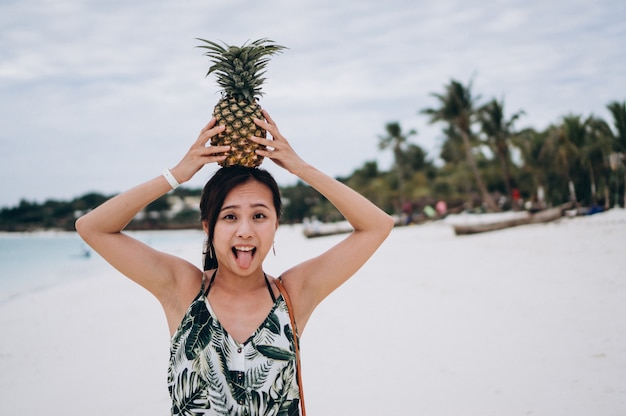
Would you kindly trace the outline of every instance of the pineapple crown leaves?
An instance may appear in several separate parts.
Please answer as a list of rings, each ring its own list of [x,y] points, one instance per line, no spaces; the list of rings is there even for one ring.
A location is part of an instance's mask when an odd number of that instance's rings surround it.
[[[252,103],[262,95],[261,87],[265,81],[264,75],[266,66],[269,61],[269,56],[282,52],[286,47],[275,44],[272,40],[265,38],[250,42],[246,42],[241,46],[234,46],[224,43],[220,44],[208,40],[198,38],[196,39],[207,44],[197,46],[208,50],[203,54],[209,57],[212,62],[206,76],[215,73],[218,85],[222,88],[225,95],[239,100],[245,100]]]

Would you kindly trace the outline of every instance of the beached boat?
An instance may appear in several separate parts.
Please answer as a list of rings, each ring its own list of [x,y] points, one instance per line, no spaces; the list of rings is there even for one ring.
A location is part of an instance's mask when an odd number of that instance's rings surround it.
[[[353,231],[352,226],[346,221],[337,222],[333,223],[324,223],[317,221],[313,221],[311,222],[305,222],[303,230],[304,235],[308,238],[320,237],[339,234],[349,233]]]
[[[307,238],[311,238],[327,236],[350,233],[354,230],[348,221],[341,221],[329,223],[324,223],[315,219],[312,220],[306,219],[303,222],[303,233]],[[395,226],[401,226],[405,225],[400,217],[393,215],[392,216],[395,222]]]
[[[501,219],[496,221],[476,222],[465,224],[460,223],[452,224],[456,235],[467,235],[504,229],[522,225],[544,223],[554,221],[562,217],[565,210],[570,209],[572,204],[568,203],[559,206],[532,213],[525,211],[516,213],[509,218]]]

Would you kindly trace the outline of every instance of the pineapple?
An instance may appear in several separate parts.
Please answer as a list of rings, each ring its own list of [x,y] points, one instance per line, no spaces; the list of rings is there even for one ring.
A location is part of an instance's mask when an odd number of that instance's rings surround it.
[[[219,164],[223,166],[241,165],[248,167],[258,167],[264,158],[256,154],[255,150],[263,147],[249,140],[249,136],[266,137],[266,131],[260,128],[253,122],[253,118],[262,119],[261,108],[257,101],[262,94],[261,87],[265,80],[262,76],[270,56],[282,51],[285,47],[274,44],[270,39],[260,39],[250,43],[246,42],[240,47],[225,44],[221,45],[214,42],[197,38],[207,44],[198,46],[207,49],[206,55],[213,61],[206,75],[216,73],[217,83],[222,89],[222,97],[214,108],[213,115],[216,119],[218,125],[226,125],[225,130],[210,140],[212,145],[227,145],[232,146],[226,159]]]

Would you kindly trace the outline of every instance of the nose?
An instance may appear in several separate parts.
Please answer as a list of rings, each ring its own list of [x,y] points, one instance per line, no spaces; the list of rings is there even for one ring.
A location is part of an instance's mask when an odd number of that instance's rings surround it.
[[[253,233],[253,230],[252,225],[250,220],[242,220],[238,222],[237,236],[240,238],[248,238],[252,237]]]

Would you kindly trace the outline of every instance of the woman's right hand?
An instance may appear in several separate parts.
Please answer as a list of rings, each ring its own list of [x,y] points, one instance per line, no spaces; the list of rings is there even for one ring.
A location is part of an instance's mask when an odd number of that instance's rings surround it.
[[[171,171],[176,180],[181,184],[191,179],[205,164],[219,162],[226,158],[225,152],[229,151],[231,146],[215,146],[207,145],[211,138],[224,131],[225,126],[216,126],[216,119],[212,118],[210,122],[202,129],[198,138],[195,143],[191,146],[187,153],[183,158]]]

